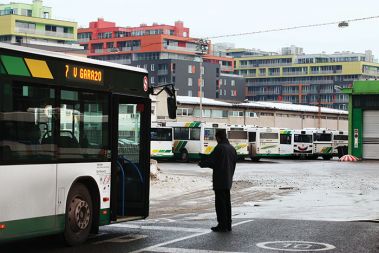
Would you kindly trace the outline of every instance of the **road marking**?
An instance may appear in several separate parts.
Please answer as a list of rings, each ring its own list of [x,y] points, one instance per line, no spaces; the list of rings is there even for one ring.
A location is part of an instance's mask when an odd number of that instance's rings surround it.
[[[244,252],[239,252],[221,251],[208,250],[194,249],[176,248],[161,247],[157,247],[153,249],[148,250],[154,252],[177,253],[246,253]]]
[[[111,225],[111,227],[124,228],[138,229],[153,230],[171,231],[180,232],[185,232],[198,233],[209,232],[209,229],[195,228],[178,227],[162,226],[144,226],[140,225],[124,224],[113,224],[115,225]]]
[[[161,243],[145,248],[141,249],[131,252],[129,253],[138,253],[147,251],[151,251],[155,249],[156,248],[170,244],[185,240],[200,236],[211,233],[212,232],[210,229],[205,232],[195,234],[179,238],[165,242]],[[246,220],[232,225],[232,227],[238,226],[247,223],[254,221],[252,220]]]
[[[286,251],[297,252],[303,252],[324,251],[331,250],[335,249],[335,246],[329,244],[316,242],[298,241],[273,241],[269,242],[265,242],[257,243],[256,246],[260,248],[274,250]]]
[[[142,220],[135,221],[132,223],[146,223],[144,224],[149,223],[171,223],[176,222],[176,220],[167,218],[162,218],[158,219],[154,219]]]
[[[148,237],[145,235],[130,235],[124,236],[126,235],[118,237],[117,237],[106,240],[100,241],[93,243],[94,244],[112,243],[126,243],[134,241]]]

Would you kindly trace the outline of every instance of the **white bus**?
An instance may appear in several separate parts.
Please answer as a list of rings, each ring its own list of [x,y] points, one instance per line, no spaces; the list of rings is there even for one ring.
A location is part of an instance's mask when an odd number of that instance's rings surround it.
[[[333,156],[338,156],[339,158],[344,155],[347,154],[348,142],[348,132],[346,131],[332,130],[333,151]]]
[[[173,134],[174,138],[173,149],[174,155],[182,161],[187,162],[191,159],[200,159],[204,155],[210,155],[213,150],[217,144],[215,136],[216,131],[219,129],[226,131],[227,127],[226,124],[220,123],[207,123],[196,121],[192,122],[167,122],[166,126],[173,128]]]
[[[173,158],[174,155],[173,150],[173,131],[172,127],[169,127],[163,126],[159,124],[152,124],[151,132],[151,146],[150,150],[151,154],[151,157],[155,159],[164,159]]]
[[[305,157],[312,158],[313,156],[313,131],[309,130],[294,130],[293,132],[294,138],[293,151],[293,155],[296,157]]]
[[[333,146],[332,135],[332,131],[327,129],[320,129],[317,128],[313,129],[305,129],[313,132],[313,157],[317,159],[320,155],[323,159],[327,160],[331,159],[333,156]]]
[[[228,125],[227,133],[227,137],[231,145],[236,149],[237,155],[239,159],[245,159],[243,158],[249,157],[248,144],[248,140],[247,127],[242,125]]]
[[[291,129],[280,129],[280,142],[279,151],[280,157],[286,157],[288,158],[293,156],[294,150],[294,131]]]
[[[259,161],[263,157],[278,157],[280,154],[279,150],[280,142],[280,131],[278,128],[262,127],[248,127],[249,149],[249,154],[250,158],[254,161]]]
[[[67,243],[74,246],[85,241],[90,233],[98,233],[99,226],[125,220],[147,218],[149,210],[150,126],[151,106],[150,93],[146,83],[148,73],[143,69],[39,50],[0,43],[0,177],[2,181],[0,185],[0,243],[7,241],[44,235],[62,233]]]

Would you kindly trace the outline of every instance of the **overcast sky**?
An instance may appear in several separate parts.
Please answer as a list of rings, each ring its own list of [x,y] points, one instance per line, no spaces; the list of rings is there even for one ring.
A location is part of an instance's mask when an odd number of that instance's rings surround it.
[[[171,0],[106,0],[102,1],[86,0],[45,0],[43,5],[53,7],[53,18],[66,19],[78,22],[78,26],[87,27],[89,22],[101,17],[108,21],[114,21],[119,26],[139,26],[142,22],[150,25],[154,22],[161,24],[173,25],[175,21],[179,20],[183,21],[185,26],[189,28],[191,37],[210,37],[219,35],[241,33],[280,28],[345,20],[379,15],[379,0],[258,0],[193,0],[189,1]],[[281,47],[293,45],[303,47],[306,53],[319,53],[323,51],[330,53],[341,51],[363,52],[367,49],[372,49],[375,57],[379,58],[379,19],[373,19],[365,21],[351,22],[348,28],[341,29],[336,25],[260,34],[216,39],[211,42],[229,42],[234,43],[236,47],[253,48],[269,51],[279,51]],[[0,3],[9,3],[9,1],[0,0]],[[29,2],[33,0],[20,0],[20,2]]]

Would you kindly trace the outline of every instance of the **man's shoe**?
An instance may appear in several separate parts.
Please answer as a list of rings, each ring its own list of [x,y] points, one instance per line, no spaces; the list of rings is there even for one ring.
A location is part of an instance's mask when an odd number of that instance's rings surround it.
[[[231,230],[217,226],[215,227],[211,227],[211,230],[214,232],[226,232],[231,231]]]

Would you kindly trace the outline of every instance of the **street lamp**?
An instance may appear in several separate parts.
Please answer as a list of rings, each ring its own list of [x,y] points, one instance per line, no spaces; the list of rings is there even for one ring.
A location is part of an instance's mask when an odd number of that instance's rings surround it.
[[[208,50],[208,43],[205,39],[201,39],[198,41],[197,48],[197,53],[200,57],[200,71],[199,76],[200,94],[200,102],[199,106],[200,112],[200,120],[202,123],[203,115],[202,105],[203,89],[203,80],[202,76],[203,60],[203,56]]]
[[[349,26],[348,22],[344,21],[342,21],[338,23],[338,27],[341,28],[345,28]]]

